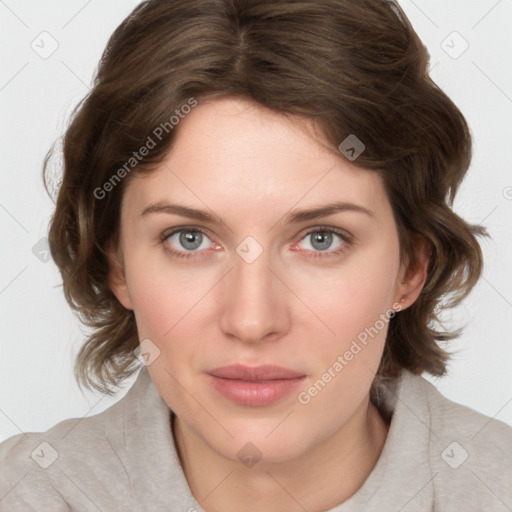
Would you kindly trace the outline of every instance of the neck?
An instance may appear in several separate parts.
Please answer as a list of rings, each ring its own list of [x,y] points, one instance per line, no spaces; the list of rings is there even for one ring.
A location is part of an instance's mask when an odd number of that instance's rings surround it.
[[[175,444],[183,470],[193,495],[206,512],[258,511],[275,512],[279,511],[328,510],[345,501],[360,488],[376,464],[385,442],[389,426],[368,398],[358,409],[349,421],[331,436],[297,458],[278,464],[266,464],[264,458],[250,468],[221,456],[176,417],[173,426]]]

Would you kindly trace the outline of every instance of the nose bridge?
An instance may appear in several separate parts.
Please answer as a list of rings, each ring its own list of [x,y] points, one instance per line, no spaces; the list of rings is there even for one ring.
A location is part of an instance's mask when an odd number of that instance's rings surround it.
[[[286,311],[286,306],[283,302],[283,290],[279,290],[279,283],[270,268],[272,268],[270,251],[261,251],[258,256],[255,246],[249,240],[248,245],[243,243],[237,248],[237,253],[234,257],[234,267],[227,277],[222,301],[221,322],[221,327],[226,334],[230,334],[245,342],[256,342],[272,333],[279,333],[285,327]]]

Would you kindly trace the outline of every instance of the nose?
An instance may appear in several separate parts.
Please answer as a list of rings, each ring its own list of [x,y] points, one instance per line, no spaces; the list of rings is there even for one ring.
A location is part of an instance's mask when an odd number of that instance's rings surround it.
[[[234,267],[227,275],[223,283],[220,306],[220,327],[224,334],[247,344],[253,344],[265,341],[275,340],[283,335],[289,327],[289,300],[287,288],[277,276],[277,272],[273,268],[265,250],[255,261],[249,263],[237,255],[234,256]]]

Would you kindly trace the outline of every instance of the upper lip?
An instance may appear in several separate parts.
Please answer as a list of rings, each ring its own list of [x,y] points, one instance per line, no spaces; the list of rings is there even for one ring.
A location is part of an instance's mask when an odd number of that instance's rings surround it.
[[[214,368],[209,373],[217,377],[247,381],[270,380],[291,379],[306,376],[302,373],[300,373],[287,368],[273,365],[266,365],[255,367],[251,367],[237,364]]]

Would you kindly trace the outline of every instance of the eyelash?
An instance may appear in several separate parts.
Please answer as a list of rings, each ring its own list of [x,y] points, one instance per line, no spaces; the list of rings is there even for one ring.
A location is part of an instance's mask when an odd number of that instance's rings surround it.
[[[320,226],[309,230],[298,240],[301,241],[311,234],[314,233],[332,233],[338,235],[344,242],[339,248],[333,251],[316,251],[306,256],[307,257],[318,258],[326,258],[335,257],[340,255],[351,246],[354,244],[353,237],[343,230],[337,228],[325,226]],[[209,238],[208,234],[200,228],[196,227],[186,227],[173,228],[171,231],[165,231],[160,238],[160,242],[168,253],[174,256],[185,259],[198,257],[200,258],[209,257],[205,255],[195,256],[194,255],[197,251],[193,251],[182,252],[171,249],[164,243],[173,235],[180,232],[185,232],[200,233]],[[206,251],[198,251],[199,254]]]

